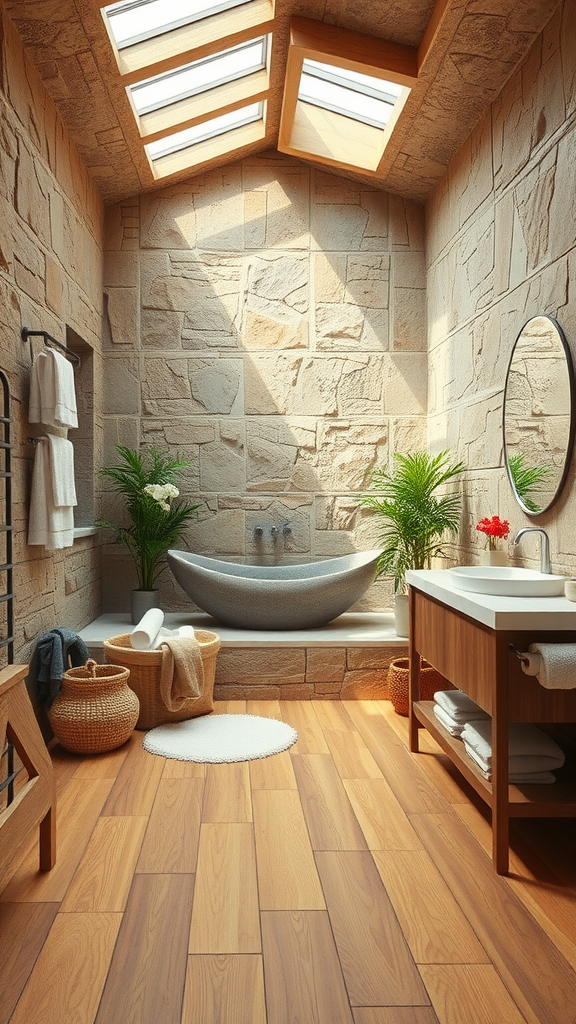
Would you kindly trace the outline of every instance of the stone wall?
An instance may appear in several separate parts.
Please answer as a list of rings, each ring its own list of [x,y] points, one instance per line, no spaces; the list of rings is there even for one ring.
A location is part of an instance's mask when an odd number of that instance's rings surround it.
[[[94,350],[97,375],[101,376],[100,364],[102,236],[103,208],[89,177],[37,75],[23,55],[21,44],[9,20],[2,12],[0,20],[0,363],[9,380],[12,396],[14,454],[13,463],[15,634],[15,660],[26,661],[38,633],[61,624],[77,630],[98,615],[100,581],[99,554],[93,538],[86,538],[65,551],[48,554],[40,547],[26,545],[27,519],[33,448],[25,439],[37,430],[26,421],[32,348],[37,351],[42,342],[21,343],[20,326],[44,330],[64,341],[71,330]],[[101,422],[96,408],[96,444],[101,446]]]
[[[513,532],[526,525],[542,525],[551,533],[553,569],[571,574],[576,573],[575,500],[573,490],[575,471],[573,467],[558,504],[534,521],[523,513],[513,499],[503,465],[501,418],[505,374],[515,338],[528,318],[544,312],[555,317],[565,331],[573,358],[576,354],[576,191],[573,184],[576,153],[576,39],[573,4],[567,2],[553,17],[522,65],[484,117],[452,164],[428,206],[426,215],[429,360],[429,444],[434,451],[451,446],[468,465],[461,561],[473,560],[483,544],[474,527],[479,518],[496,514],[509,519]],[[538,537],[522,541],[522,554],[531,565],[538,556]]]
[[[426,438],[426,362],[423,213],[419,206],[270,152],[107,210],[105,287],[108,319],[104,394],[107,461],[115,461],[114,444],[155,444],[192,460],[192,467],[182,479],[185,495],[203,504],[187,539],[192,550],[231,559],[308,560],[375,546],[376,524],[357,510],[358,496],[367,488],[373,468],[388,464],[392,451],[422,448]],[[131,563],[116,546],[105,551],[104,604],[110,610],[126,609],[129,589],[135,584]],[[376,583],[363,607],[387,607],[392,602],[388,583]],[[165,576],[162,599],[165,608],[187,607],[181,591]],[[291,525],[282,550],[268,533],[271,523]],[[254,542],[254,526],[266,525],[261,544]],[[111,496],[109,514],[116,514]]]
[[[277,648],[221,648],[217,656],[214,696],[217,700],[251,699],[258,700],[286,699],[291,700],[379,700],[388,698],[388,672],[391,662],[397,658],[406,658],[407,646],[383,647]]]

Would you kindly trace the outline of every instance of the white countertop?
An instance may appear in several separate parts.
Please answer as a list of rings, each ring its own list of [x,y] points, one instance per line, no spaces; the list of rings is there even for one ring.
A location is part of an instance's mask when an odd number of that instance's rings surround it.
[[[222,625],[205,613],[168,612],[165,616],[165,626],[172,629],[190,623],[197,628],[217,632],[221,639],[222,647],[230,648],[301,647],[406,647],[408,640],[397,635],[394,628],[394,617],[391,611],[377,612],[346,612],[326,625],[315,629],[282,631],[244,630],[236,629]],[[90,648],[101,649],[104,640],[112,636],[132,631],[133,627],[128,613],[105,613],[81,630],[79,635]]]
[[[452,583],[449,570],[409,570],[406,574],[406,580],[410,585],[452,608],[495,630],[525,630],[534,629],[557,630],[576,630],[576,604],[563,597],[501,597],[458,590]]]

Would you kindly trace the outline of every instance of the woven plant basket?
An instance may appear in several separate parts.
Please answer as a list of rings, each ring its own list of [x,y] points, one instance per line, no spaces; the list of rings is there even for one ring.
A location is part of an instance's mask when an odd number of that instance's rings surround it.
[[[409,715],[409,658],[400,658],[390,662],[388,677],[389,697],[397,714],[405,716]],[[450,690],[456,688],[430,665],[422,659],[420,675],[420,700],[433,700],[434,693],[439,690]]]
[[[130,634],[123,634],[109,638],[104,643],[104,653],[107,661],[124,666],[130,670],[129,685],[137,695],[140,703],[140,712],[136,725],[136,729],[147,730],[166,723],[182,721],[213,711],[213,694],[216,665],[216,658],[220,645],[220,637],[211,631],[195,630],[195,638],[199,641],[204,671],[204,692],[200,697],[189,699],[179,711],[169,711],[162,700],[160,693],[160,676],[162,660],[162,650],[140,651],[133,648],[130,643]]]
[[[90,659],[85,666],[70,669],[63,674],[61,691],[47,713],[54,734],[63,747],[72,752],[84,754],[101,753],[115,749],[127,741],[135,726],[139,712],[138,698],[128,685],[129,669],[115,665],[100,665]]]

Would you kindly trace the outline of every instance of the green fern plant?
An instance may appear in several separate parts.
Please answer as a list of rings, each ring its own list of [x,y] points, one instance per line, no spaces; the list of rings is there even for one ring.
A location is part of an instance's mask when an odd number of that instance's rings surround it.
[[[372,473],[371,492],[360,498],[360,505],[372,511],[383,522],[380,543],[384,546],[377,564],[377,575],[394,575],[396,592],[405,590],[405,574],[408,569],[421,569],[429,567],[433,556],[442,554],[442,540],[446,533],[456,534],[459,528],[461,507],[461,497],[459,492],[435,494],[440,487],[459,477],[466,467],[461,463],[451,463],[451,453],[446,450],[434,456],[422,451],[406,455],[395,452],[393,470],[377,469]]]
[[[124,497],[126,513],[131,522],[129,526],[116,525],[105,519],[98,520],[97,525],[110,530],[114,533],[114,541],[125,545],[134,559],[140,590],[152,590],[163,567],[165,552],[181,538],[187,524],[200,506],[173,500],[180,494],[174,483],[179,472],[190,465],[189,461],[170,458],[153,447],[142,454],[124,446],[115,446],[122,461],[101,471],[102,475],[115,483],[114,490]]]
[[[508,467],[513,486],[519,499],[527,510],[536,513],[542,508],[532,496],[532,492],[546,479],[550,472],[550,466],[527,466],[525,460],[524,452],[518,452],[508,457]]]

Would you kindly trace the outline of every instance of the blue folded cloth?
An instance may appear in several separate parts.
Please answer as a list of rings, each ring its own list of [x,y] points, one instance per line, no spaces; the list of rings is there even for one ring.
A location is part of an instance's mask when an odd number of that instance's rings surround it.
[[[89,657],[89,652],[83,640],[74,632],[64,627],[57,627],[41,635],[37,641],[30,663],[29,675],[36,684],[38,699],[47,711],[60,692],[64,672],[70,667],[83,666]]]

